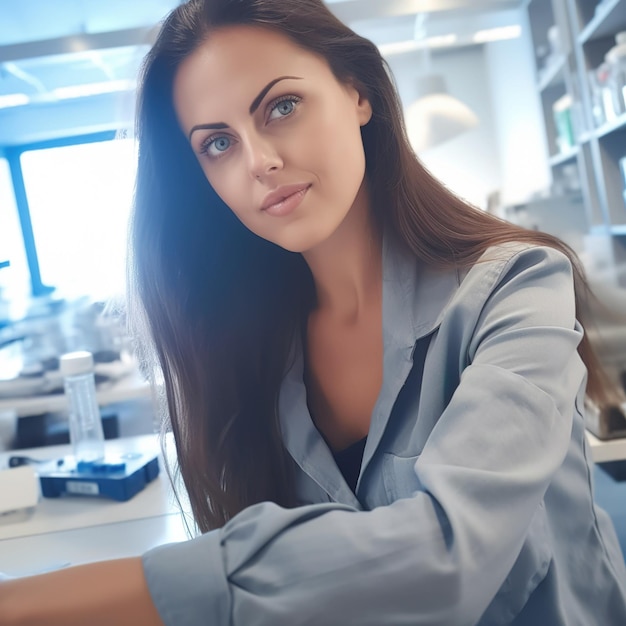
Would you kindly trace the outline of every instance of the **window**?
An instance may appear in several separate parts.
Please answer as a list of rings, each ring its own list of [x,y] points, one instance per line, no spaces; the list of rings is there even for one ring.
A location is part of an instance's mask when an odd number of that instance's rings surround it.
[[[132,200],[137,160],[134,140],[128,139],[115,139],[23,151],[20,158],[42,283],[56,287],[60,295],[70,297],[86,295],[99,299],[122,294],[125,288],[125,266],[127,239],[127,225]]]
[[[6,159],[0,157],[0,263],[10,261],[10,266],[0,270],[0,299],[4,299],[5,303],[15,299],[22,300],[28,294],[30,283],[29,272],[24,245],[17,207],[15,200],[9,166]],[[0,320],[4,316],[0,312]],[[8,314],[5,310],[4,315]]]

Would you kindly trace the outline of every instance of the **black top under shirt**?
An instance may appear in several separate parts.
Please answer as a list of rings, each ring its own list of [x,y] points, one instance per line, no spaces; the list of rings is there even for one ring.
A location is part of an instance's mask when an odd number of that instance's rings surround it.
[[[350,487],[352,491],[355,491],[356,486],[361,467],[364,450],[367,438],[363,438],[350,446],[340,451],[333,453],[334,459],[346,482]]]

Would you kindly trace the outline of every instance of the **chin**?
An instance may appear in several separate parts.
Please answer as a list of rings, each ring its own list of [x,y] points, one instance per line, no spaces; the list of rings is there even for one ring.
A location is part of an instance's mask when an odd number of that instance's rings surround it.
[[[301,241],[291,240],[289,241],[273,242],[288,252],[304,254],[317,246],[320,242],[316,241],[316,242],[311,241],[308,237],[306,242],[303,237]]]
[[[288,251],[296,253],[304,254],[313,250],[325,244],[332,236],[335,232],[337,228],[321,228],[315,229],[311,228],[309,223],[309,228],[303,228],[296,232],[286,234],[286,236],[280,237],[280,241],[275,241],[276,244]]]

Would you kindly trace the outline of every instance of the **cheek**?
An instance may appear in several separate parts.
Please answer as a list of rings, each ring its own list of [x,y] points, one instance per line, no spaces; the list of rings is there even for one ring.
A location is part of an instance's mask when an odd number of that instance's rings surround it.
[[[237,214],[240,213],[244,197],[244,188],[238,179],[233,168],[223,168],[217,172],[210,175],[205,169],[205,175],[214,190],[226,205]]]
[[[349,194],[354,186],[360,186],[365,172],[365,160],[360,130],[360,126],[350,117],[344,122],[335,114],[332,120],[329,120],[310,137],[311,145],[315,145],[316,162],[319,167],[319,171],[325,173],[334,183],[336,193],[343,189]]]
[[[362,145],[359,122],[355,108],[352,102],[343,98],[341,102],[334,110],[327,111],[325,127],[325,133],[330,144],[334,146],[334,153],[339,157],[346,155],[350,155],[354,156]],[[350,165],[350,158],[345,165]]]
[[[263,233],[259,232],[259,225],[255,219],[255,211],[251,211],[251,193],[245,181],[235,168],[225,168],[219,174],[209,175],[205,172],[207,179],[215,191],[229,209],[241,222],[247,228],[258,235],[263,236]]]

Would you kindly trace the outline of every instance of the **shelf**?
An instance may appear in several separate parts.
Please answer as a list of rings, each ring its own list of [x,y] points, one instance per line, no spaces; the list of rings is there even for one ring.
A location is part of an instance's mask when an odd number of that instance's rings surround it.
[[[578,37],[578,43],[584,44],[594,39],[598,39],[605,36],[615,34],[621,30],[626,24],[626,4],[620,0],[606,0],[603,4],[599,5],[594,16],[591,21],[587,24]]]
[[[564,153],[560,153],[553,156],[549,158],[549,163],[551,167],[559,166],[567,162],[575,159],[578,155],[580,151],[578,147],[576,147]]]
[[[563,78],[559,81],[557,79],[565,67],[566,63],[566,55],[561,55],[556,58],[546,67],[542,71],[539,77],[538,84],[537,86],[539,91],[542,92],[551,86],[564,82]]]
[[[611,133],[622,129],[626,129],[626,113],[610,122],[606,123],[600,127],[595,130],[595,136],[599,138],[603,137]]]
[[[534,60],[542,59],[545,65],[541,71],[536,70],[536,95],[543,118],[543,131],[549,150],[547,165],[554,181],[554,189],[561,189],[576,173],[581,189],[580,197],[584,207],[582,229],[591,235],[601,235],[615,245],[619,242],[619,255],[626,236],[626,213],[622,209],[623,178],[620,174],[619,160],[626,155],[626,112],[597,127],[592,124],[595,117],[587,88],[590,68],[598,66],[607,50],[614,45],[615,35],[626,30],[626,0],[530,0],[525,2],[535,49],[550,47],[545,35],[550,24],[558,27],[563,47],[561,54],[553,54],[546,60],[542,53],[534,56]],[[570,94],[573,100],[572,127],[574,131],[574,145],[557,141],[560,129],[553,115],[553,103],[564,94]]]

